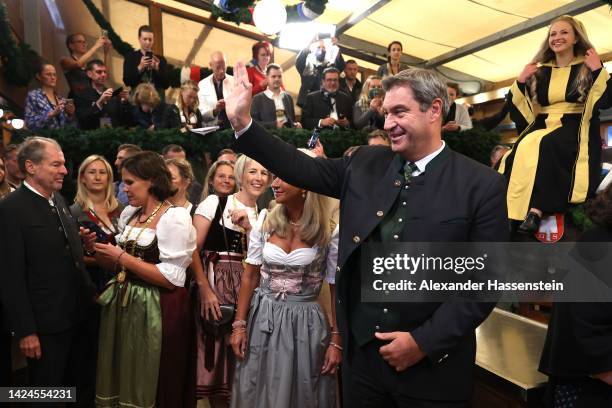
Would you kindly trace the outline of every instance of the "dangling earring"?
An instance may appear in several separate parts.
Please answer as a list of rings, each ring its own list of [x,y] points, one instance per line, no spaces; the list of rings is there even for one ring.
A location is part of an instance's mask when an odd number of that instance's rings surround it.
[[[306,191],[302,191],[302,195],[301,193],[302,198],[306,199],[304,198],[306,198],[306,193],[307,195]]]

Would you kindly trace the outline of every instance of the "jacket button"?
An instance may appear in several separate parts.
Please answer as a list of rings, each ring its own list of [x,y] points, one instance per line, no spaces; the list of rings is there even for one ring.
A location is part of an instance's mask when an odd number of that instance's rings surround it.
[[[378,325],[376,325],[375,328],[377,331],[380,330],[380,326]]]
[[[383,313],[387,314],[388,313],[388,309],[386,308],[384,308],[383,311]]]
[[[394,181],[394,186],[396,187],[400,187],[402,183],[401,182],[399,179]]]
[[[355,236],[352,238],[354,243],[359,243],[360,241],[360,237],[356,235],[357,236]]]
[[[382,217],[383,215],[383,211],[379,210],[379,212],[378,210],[376,214],[378,217]]]

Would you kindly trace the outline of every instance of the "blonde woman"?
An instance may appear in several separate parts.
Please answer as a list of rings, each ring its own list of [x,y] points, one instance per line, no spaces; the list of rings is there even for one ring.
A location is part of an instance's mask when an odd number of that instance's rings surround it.
[[[172,158],[164,160],[171,175],[171,179],[173,187],[176,191],[174,195],[167,200],[175,206],[185,208],[193,216],[192,210],[194,209],[194,205],[188,200],[188,190],[191,184],[194,180],[194,176],[192,168],[190,164],[187,160],[180,158]]]
[[[179,128],[181,125],[178,109],[175,105],[167,104],[161,100],[160,96],[152,84],[148,83],[141,83],[136,88],[133,96],[132,121],[134,126],[138,126],[145,129],[152,130],[175,128]]]
[[[196,320],[198,351],[197,384],[197,398],[208,398],[211,406],[215,408],[228,407],[235,363],[235,357],[229,345],[229,330],[216,333],[207,329],[206,321],[210,322],[220,320],[222,316],[220,305],[236,304],[244,269],[242,263],[245,258],[248,245],[248,236],[257,219],[257,200],[269,186],[270,176],[267,170],[257,162],[242,154],[238,159],[234,168],[234,174],[238,189],[237,193],[225,196],[211,195],[199,204],[195,212],[193,223],[197,232],[197,255],[193,258],[192,266],[198,289],[200,319]]]
[[[384,93],[381,82],[381,77],[372,75],[367,78],[363,85],[361,93],[359,98],[355,104],[353,110],[353,121],[355,129],[362,129],[368,127],[368,129],[384,129],[384,114],[382,109],[382,105],[384,97]]]
[[[220,197],[225,197],[236,192],[236,182],[234,174],[234,164],[229,161],[223,160],[218,160],[212,164],[206,176],[204,183],[202,195],[202,201],[212,194],[214,194]]]
[[[202,115],[198,108],[199,102],[197,94],[198,94],[199,89],[196,83],[192,80],[188,80],[182,84],[180,90],[177,102],[177,106],[179,111],[181,123],[181,130],[186,131],[195,128],[199,128],[203,126]]]
[[[232,397],[232,408],[258,407],[279,408],[287,407],[308,408],[335,408],[335,373],[341,361],[342,342],[335,325],[335,295],[334,282],[338,243],[337,229],[331,232],[330,213],[331,203],[328,198],[293,186],[276,177],[272,183],[276,203],[270,212],[263,211],[251,233],[246,267],[239,295],[238,306],[231,339],[232,348],[238,359]],[[332,316],[331,331],[324,312],[317,301],[324,279],[330,283]]]
[[[80,226],[96,232],[96,237],[98,242],[116,243],[114,237],[117,233],[117,225],[123,208],[115,197],[112,168],[108,161],[100,155],[90,155],[82,162],[78,169],[77,190],[75,202],[70,208],[71,213]],[[94,257],[85,256],[85,261],[87,268],[99,293],[114,274],[98,264]]]
[[[545,214],[565,213],[569,205],[581,203],[594,193],[599,181],[601,146],[599,131],[599,110],[612,105],[612,81],[590,41],[581,22],[570,16],[560,16],[551,23],[547,36],[533,60],[527,64],[511,88],[509,98],[511,119],[516,123],[520,136],[512,150],[503,157],[498,170],[509,178],[507,197],[508,213],[511,220],[521,221],[518,231],[531,234],[538,230],[541,217]]]

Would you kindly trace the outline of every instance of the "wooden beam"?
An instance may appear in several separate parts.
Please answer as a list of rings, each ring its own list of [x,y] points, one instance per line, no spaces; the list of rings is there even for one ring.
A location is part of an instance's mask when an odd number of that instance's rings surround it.
[[[258,41],[269,41],[269,37],[255,33],[227,24],[183,10],[163,4],[156,3],[151,0],[128,0],[128,1],[142,5],[149,6],[152,4],[156,4],[162,12],[170,14],[209,26],[234,34],[246,37]],[[199,8],[206,10],[203,6]]]
[[[155,39],[153,47],[153,52],[158,55],[163,55],[163,34],[162,13],[161,9],[158,4],[153,3],[148,6],[149,12],[149,24],[153,31],[154,37]]]

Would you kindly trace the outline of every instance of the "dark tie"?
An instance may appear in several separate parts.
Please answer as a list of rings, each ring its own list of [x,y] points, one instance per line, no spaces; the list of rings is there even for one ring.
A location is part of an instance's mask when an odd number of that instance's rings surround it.
[[[408,162],[404,167],[404,175],[405,181],[407,185],[410,185],[411,181],[412,177],[413,179],[412,173],[419,170],[415,163],[411,162]]]

